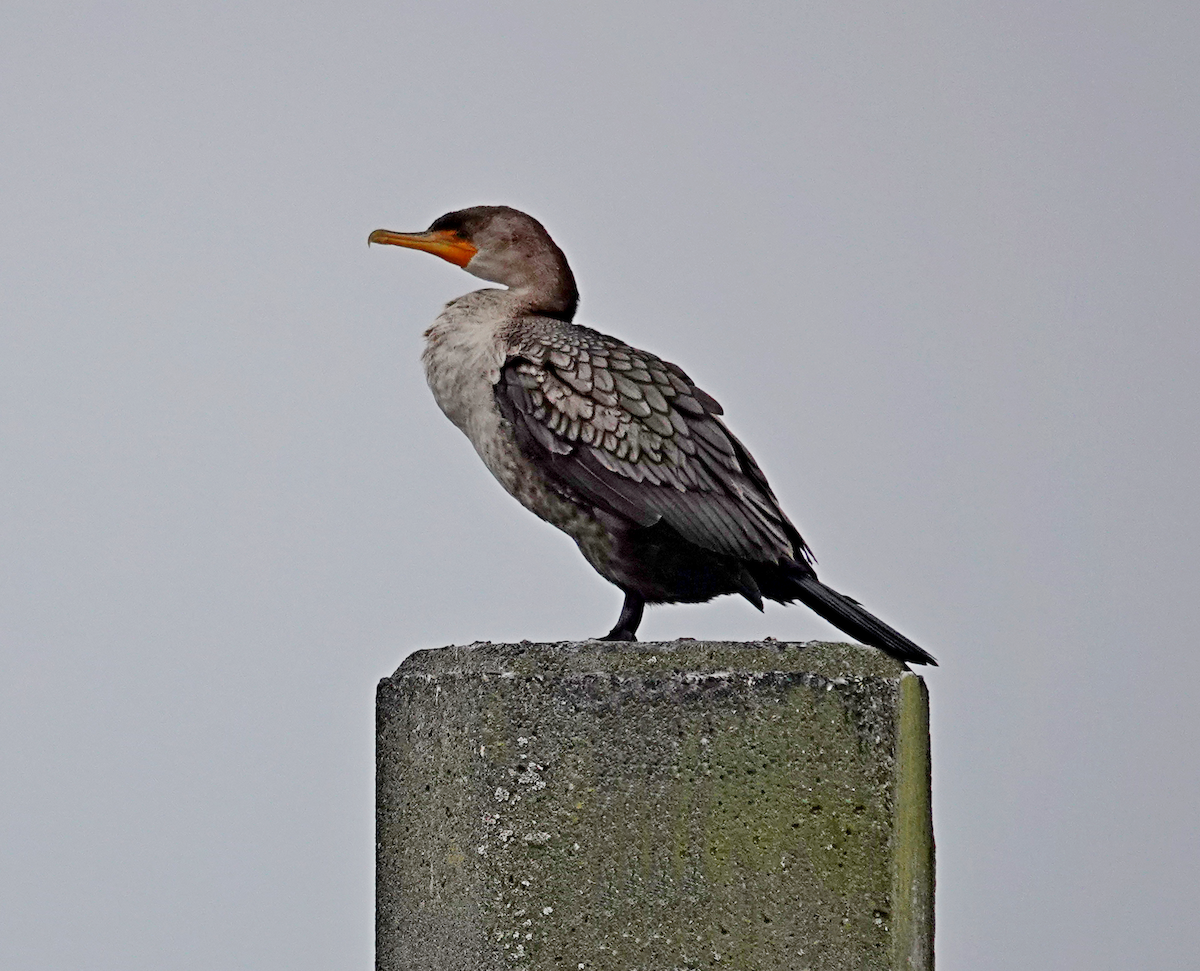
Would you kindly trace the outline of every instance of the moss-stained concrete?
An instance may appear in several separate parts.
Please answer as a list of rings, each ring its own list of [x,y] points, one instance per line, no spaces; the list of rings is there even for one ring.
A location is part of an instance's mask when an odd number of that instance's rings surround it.
[[[417,652],[380,685],[378,700],[378,874],[377,963],[381,971],[491,971],[496,968],[624,971],[932,968],[933,843],[930,812],[927,698],[922,680],[879,652],[844,644],[677,642],[616,645],[599,642],[469,646]]]

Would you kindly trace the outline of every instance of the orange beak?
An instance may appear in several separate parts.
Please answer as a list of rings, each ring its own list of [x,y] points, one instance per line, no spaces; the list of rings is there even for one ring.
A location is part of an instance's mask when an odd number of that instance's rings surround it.
[[[418,233],[401,233],[378,229],[370,234],[368,244],[375,243],[393,245],[420,250],[431,253],[460,267],[465,267],[478,251],[476,247],[452,230],[442,230]]]

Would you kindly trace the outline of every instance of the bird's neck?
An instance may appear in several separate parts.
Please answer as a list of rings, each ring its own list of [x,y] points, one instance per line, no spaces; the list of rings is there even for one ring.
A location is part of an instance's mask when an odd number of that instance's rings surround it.
[[[532,268],[532,272],[523,280],[509,287],[509,295],[518,314],[547,316],[569,321],[574,317],[578,305],[579,295],[573,274],[564,258],[559,261],[546,261]]]
[[[542,315],[570,321],[575,314],[579,297],[575,279],[564,254],[552,241],[547,238],[535,244],[519,245],[499,252],[481,251],[465,267],[468,272],[480,278],[505,285],[516,315]]]

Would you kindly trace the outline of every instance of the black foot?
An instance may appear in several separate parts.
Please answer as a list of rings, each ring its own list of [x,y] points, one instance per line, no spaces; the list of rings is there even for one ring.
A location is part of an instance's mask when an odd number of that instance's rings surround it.
[[[636,631],[642,619],[645,603],[644,599],[640,595],[630,592],[626,592],[624,604],[617,623],[611,631],[599,639],[607,641],[616,641],[633,642],[637,640]]]

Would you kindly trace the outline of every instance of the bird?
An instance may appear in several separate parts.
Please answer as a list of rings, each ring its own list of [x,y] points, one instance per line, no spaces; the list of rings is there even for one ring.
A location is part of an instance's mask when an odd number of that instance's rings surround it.
[[[706,602],[721,595],[740,595],[761,611],[765,599],[783,603],[801,602],[843,632],[903,662],[934,665],[938,662],[917,644],[817,578],[813,553],[782,509],[760,466],[722,420],[723,407],[676,365],[574,321],[580,295],[567,258],[538,219],[508,206],[477,206],[442,214],[424,232],[373,231],[367,241],[428,252],[502,288],[477,289],[448,302],[426,333],[422,359],[427,380],[439,409],[465,434],[490,472],[524,507],[570,536],[591,567],[625,594],[618,621],[600,640],[633,642],[647,604]]]

